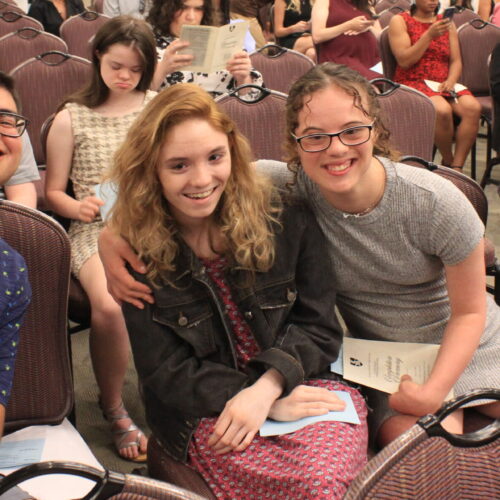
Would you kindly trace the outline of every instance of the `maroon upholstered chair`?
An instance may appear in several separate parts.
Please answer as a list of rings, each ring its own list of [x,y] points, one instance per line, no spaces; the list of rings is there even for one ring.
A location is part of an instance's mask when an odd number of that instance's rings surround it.
[[[389,131],[391,138],[391,144],[400,154],[418,156],[427,160],[432,160],[433,154],[435,119],[435,109],[430,99],[420,92],[404,85],[398,84],[386,79],[374,79],[371,83],[381,90],[377,98],[381,109],[383,122]]]
[[[9,9],[0,10],[0,37],[24,27],[31,27],[43,31],[44,28],[40,22],[34,19],[19,12],[13,11],[9,8]]]
[[[473,11],[469,9],[462,7],[455,7],[455,12],[452,20],[454,24],[457,29],[464,24],[468,23],[474,19],[481,19],[479,15]]]
[[[24,115],[30,118],[28,130],[32,143],[37,164],[44,164],[45,160],[40,139],[41,126],[48,117],[55,112],[65,96],[74,92],[86,82],[90,76],[91,63],[85,59],[56,51],[49,51],[28,60],[13,69],[11,73],[16,82],[16,87],[21,99]]]
[[[206,499],[213,500],[216,498],[202,477],[195,471],[188,466],[170,457],[156,438],[152,435],[148,441],[148,448],[147,452],[148,458],[148,471],[150,476],[159,480],[174,484],[180,487],[196,493]]]
[[[44,424],[58,424],[72,411],[74,398],[67,329],[67,307],[70,266],[70,245],[65,231],[58,223],[41,212],[17,204],[2,200],[0,204],[0,236],[24,257],[28,271],[32,292],[32,299],[20,331],[20,341],[11,396],[7,407],[5,429],[11,431],[31,425]]]
[[[385,27],[382,31],[378,40],[379,44],[379,49],[383,70],[384,77],[392,81],[397,66],[397,62],[392,52],[389,41],[388,27]]]
[[[230,93],[220,96],[216,100],[218,106],[226,112],[236,123],[239,129],[249,141],[255,159],[267,159],[282,160],[284,153],[282,146],[284,142],[286,94],[252,85],[244,85]],[[239,89],[248,88],[257,93],[254,100],[246,100],[246,96],[240,96]],[[262,125],[272,123],[271,127]]]
[[[372,459],[352,482],[343,500],[365,500],[396,499],[400,500],[421,499],[459,499],[480,498],[489,499],[498,498],[500,491],[500,465],[499,461],[500,423],[498,419],[483,429],[463,435],[448,434],[441,426],[442,419],[468,401],[486,396],[500,400],[500,391],[496,389],[472,391],[469,396],[464,396],[450,402],[435,414],[423,417],[405,433],[393,441]]]
[[[485,194],[482,188],[476,181],[461,173],[450,168],[437,165],[432,162],[426,161],[421,158],[407,156],[402,158],[402,162],[426,168],[447,179],[458,187],[465,195],[474,207],[483,223],[486,227],[488,214],[488,202]],[[493,294],[496,303],[500,305],[500,264],[495,254],[495,248],[493,244],[489,239],[485,238],[485,260],[486,274],[494,278],[494,286],[487,286],[487,290]]]
[[[466,86],[479,101],[482,109],[481,116],[487,127],[487,155],[486,162],[489,163],[491,158],[492,116],[492,104],[490,94],[489,69],[489,58],[494,48],[500,41],[500,27],[494,25],[486,22],[480,19],[474,19],[469,22],[461,26],[458,30],[458,35],[462,60],[462,74],[459,82]],[[475,179],[475,167],[471,174]]]
[[[402,7],[398,5],[395,5],[381,12],[378,20],[383,30],[385,28],[389,25],[389,23],[393,16],[401,13],[405,11],[406,10]]]
[[[26,60],[48,51],[55,50],[67,53],[68,49],[66,43],[60,38],[44,31],[29,27],[25,27],[8,34],[0,38],[0,70],[8,73],[17,66]]]
[[[72,462],[42,462],[26,466],[14,472],[0,481],[0,492],[1,496],[18,484],[32,478],[54,474],[81,477],[91,480],[96,485],[86,494],[85,499],[102,500],[204,500],[204,498],[194,493],[167,483],[144,477],[131,474],[124,474],[107,470],[103,471],[86,465]],[[57,478],[54,478],[54,487],[57,483]]]
[[[68,44],[69,53],[87,59],[91,59],[91,54],[90,41],[101,26],[107,22],[110,18],[109,17],[94,11],[84,11],[83,13],[70,17],[61,24],[60,31],[60,36]]]
[[[384,11],[394,6],[401,7],[404,11],[409,10],[411,4],[411,0],[379,0],[375,5],[375,12],[380,15]]]
[[[15,2],[11,1],[0,0],[0,11],[8,11],[15,12],[21,14],[25,14],[25,12],[20,7],[19,8]]]
[[[313,61],[308,57],[296,51],[272,44],[268,44],[249,55],[253,66],[263,75],[264,84],[266,88],[278,91],[287,94],[292,84],[301,76],[314,66]]]

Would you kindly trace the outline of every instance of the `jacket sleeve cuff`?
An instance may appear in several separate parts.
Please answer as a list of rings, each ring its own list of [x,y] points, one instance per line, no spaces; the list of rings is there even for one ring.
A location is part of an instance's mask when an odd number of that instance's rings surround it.
[[[298,385],[304,380],[304,371],[301,363],[292,356],[281,349],[274,348],[270,348],[250,360],[247,366],[250,378],[254,380],[258,378],[266,371],[271,368],[274,368],[281,373],[285,380],[285,385],[283,391],[282,397],[286,396]]]

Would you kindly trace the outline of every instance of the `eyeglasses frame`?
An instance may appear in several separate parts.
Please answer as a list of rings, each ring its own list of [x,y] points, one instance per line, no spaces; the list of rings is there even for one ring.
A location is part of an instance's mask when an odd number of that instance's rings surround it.
[[[15,117],[19,119],[24,120],[24,124],[23,128],[21,132],[16,134],[17,135],[10,134],[0,131],[0,135],[13,138],[21,137],[22,135],[25,131],[29,123],[29,119],[19,114],[8,111],[0,111],[0,116],[4,115],[11,116]],[[16,127],[16,131],[17,129],[17,125]]]
[[[331,145],[333,137],[338,137],[341,143],[346,146],[358,146],[363,144],[369,141],[371,137],[371,133],[375,123],[375,120],[371,124],[361,125],[356,126],[347,128],[337,133],[319,133],[307,134],[303,136],[298,137],[291,133],[292,136],[299,145],[302,150],[307,153],[312,153],[321,152],[327,150]],[[302,145],[301,141],[305,138],[318,135],[323,136],[328,136],[330,140],[328,144],[325,148],[319,150],[311,151],[307,151]],[[369,132],[367,139],[361,142],[354,144],[346,144],[341,138],[341,134],[347,131],[361,128],[367,128]]]

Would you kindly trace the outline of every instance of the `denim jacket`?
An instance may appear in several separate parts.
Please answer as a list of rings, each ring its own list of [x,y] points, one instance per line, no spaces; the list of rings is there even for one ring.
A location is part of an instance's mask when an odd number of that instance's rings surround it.
[[[268,272],[256,272],[254,280],[248,281],[248,272],[238,267],[229,268],[225,274],[232,294],[260,349],[260,353],[250,360],[245,371],[237,369],[233,332],[223,303],[214,284],[207,275],[203,264],[185,244],[181,243],[174,274],[169,278],[174,286],[166,284],[154,289],[155,305],[146,304],[143,310],[124,303],[123,310],[131,342],[136,367],[142,384],[148,423],[154,434],[169,454],[177,460],[186,461],[189,441],[201,418],[219,416],[228,400],[244,388],[252,384],[268,369],[274,366],[285,378],[284,396],[305,379],[328,372],[330,362],[336,359],[342,339],[342,330],[336,319],[334,280],[325,241],[313,215],[303,206],[295,205],[284,208],[281,218],[282,227],[275,229],[276,258],[272,267]],[[134,273],[135,278],[147,284],[145,276]]]

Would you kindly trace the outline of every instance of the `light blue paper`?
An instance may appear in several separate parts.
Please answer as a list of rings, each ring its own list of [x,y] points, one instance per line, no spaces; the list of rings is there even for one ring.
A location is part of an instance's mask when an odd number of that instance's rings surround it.
[[[18,467],[38,462],[40,462],[45,442],[45,439],[31,439],[27,440],[23,440],[6,442],[0,442],[0,469]]]
[[[107,218],[111,209],[116,202],[117,194],[117,190],[116,185],[110,182],[94,185],[94,192],[96,197],[102,200],[105,204],[100,207],[100,213],[103,220],[105,221]]]
[[[342,411],[331,411],[327,414],[318,416],[308,417],[294,421],[288,422],[281,422],[267,419],[260,429],[260,435],[265,437],[270,436],[287,434],[298,430],[306,426],[317,422],[326,421],[338,421],[356,424],[360,424],[359,418],[354,406],[350,393],[343,391],[334,391],[336,395],[346,403],[346,408]]]
[[[338,356],[337,360],[335,362],[331,363],[330,370],[332,372],[341,375],[342,377],[344,372],[343,363],[343,345],[341,345]]]

